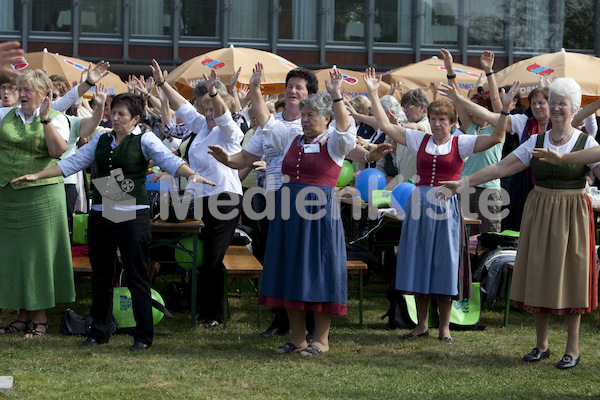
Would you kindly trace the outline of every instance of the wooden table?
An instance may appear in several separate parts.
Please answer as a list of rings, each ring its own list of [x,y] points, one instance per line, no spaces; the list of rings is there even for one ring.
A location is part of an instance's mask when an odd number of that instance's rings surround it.
[[[151,244],[151,248],[159,245],[166,245],[190,253],[192,257],[191,266],[191,273],[192,277],[191,288],[191,328],[195,327],[196,323],[196,307],[197,285],[197,260],[198,248],[197,250],[198,235],[205,224],[200,220],[183,221],[174,223],[161,220],[151,221],[151,229],[152,233],[175,233],[181,235],[168,242],[162,241]],[[190,251],[177,244],[181,238],[190,234],[193,234],[193,249]]]

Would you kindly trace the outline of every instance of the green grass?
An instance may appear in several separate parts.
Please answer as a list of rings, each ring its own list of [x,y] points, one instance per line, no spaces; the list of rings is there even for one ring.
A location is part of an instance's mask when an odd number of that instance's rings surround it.
[[[535,334],[531,315],[512,310],[509,328],[503,328],[503,302],[483,311],[481,321],[487,328],[483,331],[453,331],[456,344],[450,345],[436,341],[437,330],[433,329],[431,338],[403,343],[398,337],[407,330],[390,331],[380,317],[387,309],[383,285],[371,284],[365,303],[365,327],[358,329],[358,301],[352,297],[349,303],[349,316],[335,318],[330,337],[331,351],[323,356],[304,358],[297,354],[277,355],[272,351],[288,338],[260,339],[257,334],[268,326],[272,315],[267,311],[260,331],[256,326],[254,298],[230,299],[232,318],[227,328],[219,327],[213,330],[189,329],[189,314],[177,312],[175,320],[165,319],[157,325],[154,345],[146,353],[134,354],[128,351],[133,341],[129,336],[115,335],[109,344],[87,349],[77,348],[83,338],[62,336],[58,332],[63,305],[49,312],[50,332],[44,337],[26,340],[20,334],[0,336],[0,375],[14,376],[15,383],[8,398],[13,399],[561,399],[600,398],[600,349],[598,341],[600,315],[599,311],[583,316],[580,343],[582,355],[580,365],[569,371],[558,371],[553,365],[562,356],[566,339],[566,330],[563,317],[551,317],[550,333],[551,358],[536,364],[524,363],[521,358],[535,345]],[[82,298],[72,307],[83,315],[89,307],[90,298]],[[4,310],[0,315],[1,326],[13,320],[12,316]]]

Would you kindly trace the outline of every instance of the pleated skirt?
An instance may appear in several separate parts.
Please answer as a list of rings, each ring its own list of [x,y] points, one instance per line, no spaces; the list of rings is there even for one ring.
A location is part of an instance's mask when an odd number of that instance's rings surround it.
[[[511,288],[511,299],[515,301],[516,307],[531,312],[561,315],[568,314],[582,314],[597,309],[598,294],[595,245],[595,234],[591,201],[583,189],[565,190],[549,189],[535,186],[526,201],[523,212],[520,235]]]

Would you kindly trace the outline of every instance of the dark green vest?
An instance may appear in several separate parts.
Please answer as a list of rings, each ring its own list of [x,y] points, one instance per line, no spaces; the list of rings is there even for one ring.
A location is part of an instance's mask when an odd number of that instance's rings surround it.
[[[585,188],[586,178],[585,176],[589,169],[586,164],[569,164],[555,165],[541,161],[535,157],[531,161],[531,165],[532,171],[535,177],[535,184],[538,186],[551,189],[580,189]],[[578,139],[572,151],[573,152],[584,149],[588,136],[587,134],[581,134]],[[544,138],[547,133],[538,134],[536,144],[536,148],[543,148]]]
[[[137,135],[129,134],[123,138],[117,147],[112,150],[111,145],[113,139],[114,131],[109,134],[103,134],[99,140],[95,154],[95,161],[98,168],[98,178],[107,177],[111,175],[111,171],[120,168],[122,169],[124,180],[116,180],[120,186],[122,191],[135,198],[137,205],[148,205],[148,201],[145,183],[149,161],[146,160],[142,152],[141,143],[142,134]],[[93,204],[102,204],[102,198],[94,184],[92,199]]]
[[[13,108],[2,120],[0,128],[0,172],[0,187],[5,187],[11,180],[26,174],[39,172],[55,164],[58,159],[49,155],[42,125],[39,116],[35,117],[31,123],[25,124],[21,118],[16,113],[17,108]],[[25,182],[18,185],[10,185],[15,189],[22,189],[34,186],[39,186],[63,182],[62,176],[45,179],[41,179],[35,182]],[[51,119],[62,113],[51,109],[48,114]]]

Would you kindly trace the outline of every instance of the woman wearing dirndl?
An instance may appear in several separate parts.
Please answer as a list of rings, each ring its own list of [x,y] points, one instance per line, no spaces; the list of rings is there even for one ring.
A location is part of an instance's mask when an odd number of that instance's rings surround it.
[[[459,178],[466,158],[475,153],[486,150],[504,139],[504,129],[495,128],[491,135],[467,135],[451,136],[451,129],[457,119],[455,105],[447,100],[440,100],[430,103],[427,109],[432,134],[409,129],[390,123],[377,96],[380,79],[373,69],[366,69],[364,79],[372,98],[372,111],[381,129],[394,140],[416,154],[419,181],[406,204],[406,217],[403,222],[398,251],[395,288],[403,293],[415,295],[417,308],[417,325],[411,332],[404,335],[402,339],[409,340],[429,336],[428,313],[430,299],[436,299],[439,307],[439,339],[450,344],[454,343],[449,328],[452,300],[460,300],[471,296],[471,275],[466,243],[466,231],[458,201],[455,196],[450,197],[448,202],[441,202],[434,198],[435,191],[440,185],[440,181]],[[509,93],[515,93],[518,88],[517,81]],[[456,89],[447,85],[447,91]],[[502,104],[507,109],[508,105]]]
[[[521,224],[521,230],[512,282],[511,297],[517,308],[533,313],[536,330],[536,345],[531,352],[524,356],[525,361],[536,362],[549,357],[548,324],[550,315],[565,315],[568,336],[564,355],[556,365],[560,370],[575,367],[580,360],[579,333],[581,315],[597,308],[597,280],[593,215],[590,197],[585,194],[586,173],[590,168],[596,176],[600,176],[600,166],[590,160],[600,160],[598,156],[590,158],[572,158],[574,151],[590,148],[597,154],[598,144],[595,139],[571,126],[571,120],[581,103],[581,88],[572,78],[558,78],[550,85],[549,100],[552,129],[542,134],[534,135],[504,159],[470,176],[463,184],[474,186],[493,179],[511,175],[531,165],[536,184],[526,201]],[[459,189],[460,182],[449,182],[444,185],[454,191]],[[543,162],[547,160],[564,164],[556,166]],[[570,162],[587,162],[588,166],[575,164]]]
[[[327,90],[333,100],[333,109],[329,96],[311,95],[301,101],[300,106],[303,134],[299,135],[295,129],[287,127],[272,117],[260,130],[266,135],[267,145],[284,154],[282,169],[285,184],[277,193],[275,205],[275,219],[270,224],[259,303],[266,306],[287,308],[292,336],[290,341],[277,349],[277,353],[284,354],[299,350],[304,357],[321,354],[329,350],[328,337],[332,315],[345,315],[347,304],[347,279],[345,241],[342,223],[334,192],[345,155],[356,146],[356,129],[344,106],[340,90],[343,76],[336,68],[331,74],[331,83],[326,82]],[[307,311],[314,311],[315,323],[314,341],[308,347],[305,336],[305,315]],[[257,66],[250,82],[251,90],[259,88],[263,72],[261,64]],[[336,121],[330,124],[333,115]]]
[[[43,169],[54,164],[66,150],[69,136],[69,126],[64,114],[49,108],[51,102],[52,82],[42,70],[31,70],[23,73],[16,81],[19,92],[20,107],[0,109],[0,168],[3,172],[0,182],[0,254],[0,294],[0,309],[20,309],[18,320],[1,329],[0,333],[13,333],[24,330],[27,338],[44,335],[47,330],[46,310],[58,303],[74,302],[75,292],[66,213],[66,203],[62,176],[18,185],[9,182],[18,176]]]

